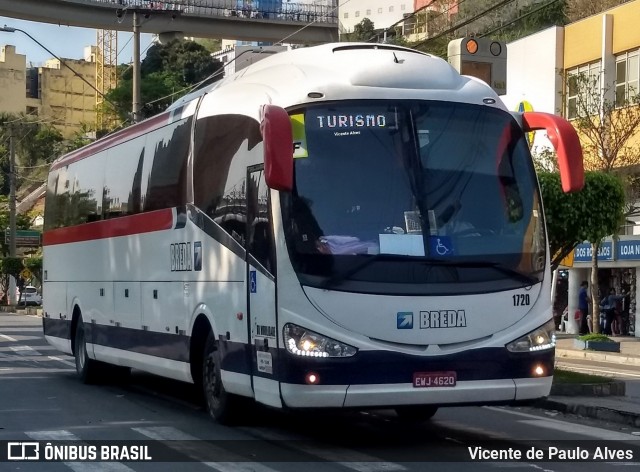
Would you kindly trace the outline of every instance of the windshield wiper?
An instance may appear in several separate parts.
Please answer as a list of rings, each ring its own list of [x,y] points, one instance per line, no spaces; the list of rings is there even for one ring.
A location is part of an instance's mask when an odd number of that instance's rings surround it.
[[[538,278],[509,267],[503,264],[497,262],[480,260],[478,261],[460,261],[446,259],[428,258],[422,258],[416,259],[416,256],[410,256],[394,254],[376,254],[372,255],[368,255],[366,259],[354,265],[345,271],[337,273],[324,281],[320,286],[326,289],[340,284],[345,280],[375,262],[383,260],[399,261],[408,260],[412,260],[418,263],[435,266],[458,268],[489,268],[494,269],[512,278],[520,281],[529,285],[534,285],[540,282]]]
[[[460,261],[450,260],[430,259],[423,262],[430,264],[466,268],[492,268],[510,277],[531,285],[534,285],[540,282],[538,278],[509,267],[501,263],[490,261],[481,260],[475,261]]]
[[[410,256],[395,254],[378,253],[378,254],[367,255],[365,259],[355,264],[351,267],[344,271],[336,273],[322,283],[321,287],[325,289],[340,284],[345,280],[373,263],[379,261],[384,260],[397,261],[410,260],[415,258],[415,256]]]

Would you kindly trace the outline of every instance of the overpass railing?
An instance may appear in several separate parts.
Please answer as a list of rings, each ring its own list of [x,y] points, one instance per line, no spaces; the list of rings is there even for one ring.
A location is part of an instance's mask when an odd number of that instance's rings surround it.
[[[109,4],[123,9],[130,8],[143,9],[153,11],[171,11],[181,14],[207,17],[226,17],[307,23],[321,23],[338,24],[338,10],[335,0],[321,3],[294,3],[275,0],[168,0],[164,1],[146,0],[83,0],[83,3],[104,5]]]

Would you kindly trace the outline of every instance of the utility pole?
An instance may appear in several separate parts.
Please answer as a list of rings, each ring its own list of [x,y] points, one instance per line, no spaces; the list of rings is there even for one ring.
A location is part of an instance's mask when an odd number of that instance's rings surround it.
[[[140,84],[141,80],[140,61],[140,33],[138,19],[138,12],[133,9],[133,88],[132,94],[133,98],[133,107],[132,111],[133,117],[133,122],[136,123],[140,121],[141,117],[141,91]]]
[[[9,248],[11,257],[16,257],[16,187],[15,164],[15,142],[13,126],[10,126],[10,184],[9,207],[9,234],[10,239]]]

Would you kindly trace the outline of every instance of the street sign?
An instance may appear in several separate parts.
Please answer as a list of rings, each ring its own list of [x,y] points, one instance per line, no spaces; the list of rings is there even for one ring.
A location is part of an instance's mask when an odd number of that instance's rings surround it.
[[[16,247],[36,247],[40,246],[41,242],[41,234],[39,231],[31,230],[16,230]],[[10,245],[10,232],[8,228],[5,232],[5,243]]]
[[[23,279],[27,280],[31,279],[33,275],[31,271],[27,268],[24,268],[20,273],[20,277]]]

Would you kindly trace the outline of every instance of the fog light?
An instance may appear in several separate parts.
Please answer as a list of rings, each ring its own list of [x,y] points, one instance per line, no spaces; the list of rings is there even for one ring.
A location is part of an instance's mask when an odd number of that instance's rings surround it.
[[[318,384],[320,380],[318,374],[311,372],[309,372],[306,376],[306,383],[311,385]]]
[[[543,366],[541,365],[537,365],[534,369],[534,374],[537,376],[542,376],[545,374],[545,370]]]

